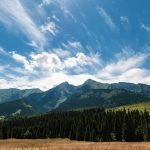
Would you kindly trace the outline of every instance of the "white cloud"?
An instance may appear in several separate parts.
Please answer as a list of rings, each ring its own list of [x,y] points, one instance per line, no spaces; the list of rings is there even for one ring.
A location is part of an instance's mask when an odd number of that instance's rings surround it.
[[[71,19],[76,23],[78,22],[76,18],[72,12],[70,10],[68,6],[67,8],[69,1],[59,0],[57,0],[57,6],[58,4],[60,8],[65,17]]]
[[[52,17],[55,21],[60,22],[60,19],[55,15],[52,16]]]
[[[62,43],[62,45],[66,50],[71,51],[72,51],[72,53],[76,54],[78,52],[83,52],[84,50],[84,49],[80,42],[78,41],[67,41],[67,43]]]
[[[46,90],[51,88],[63,82],[67,81],[71,84],[78,85],[82,84],[83,82],[90,78],[95,80],[97,79],[88,74],[72,75],[68,75],[64,73],[58,72],[60,73],[47,74],[47,76],[45,77],[39,77],[41,78],[31,80],[29,77],[15,77],[10,80],[0,79],[0,88],[15,88],[26,89],[37,88],[37,87],[43,90]]]
[[[62,63],[60,59],[57,55],[52,53],[50,54],[46,52],[43,52],[39,54],[32,54],[31,57],[31,61],[34,66],[34,68],[40,68],[42,70],[47,70],[51,72],[56,72],[57,70],[61,70],[62,68]]]
[[[18,29],[27,36],[27,37],[30,41],[30,42],[34,41],[40,47],[41,47],[46,43],[46,39],[44,35],[45,34],[42,34],[39,28],[29,15],[25,8],[21,2],[22,1],[16,0],[3,0],[5,1],[0,1],[0,20],[4,25],[5,23],[5,27],[16,29]]]
[[[90,31],[87,26],[87,25],[83,23],[81,24],[86,33],[89,37],[92,37],[92,33],[90,33]]]
[[[40,28],[42,32],[48,32],[54,36],[56,36],[57,32],[58,32],[56,28],[56,24],[54,22],[50,22],[48,23],[47,23],[41,26]]]
[[[26,44],[36,49],[40,48],[39,47],[38,44],[34,41],[33,41],[26,43]]]
[[[129,53],[125,54],[124,51],[121,56],[120,54],[117,56],[118,60],[118,61],[109,63],[101,69],[100,70],[98,74],[96,75],[98,79],[102,82],[112,83],[121,82],[142,83],[149,84],[150,84],[150,80],[148,80],[150,77],[150,70],[147,70],[143,68],[143,65],[149,57],[150,55],[146,53],[132,54],[129,57]],[[120,55],[120,59],[118,56]]]
[[[0,54],[5,54],[6,53],[4,49],[1,47],[0,48]]]
[[[60,57],[55,53],[42,52],[40,53],[32,53],[29,58],[29,61],[26,57],[16,53],[17,52],[12,52],[11,54],[13,59],[14,59],[18,62],[19,62],[24,65],[25,70],[28,71],[30,72],[28,73],[32,73],[35,71],[41,71],[44,73],[54,73],[60,71],[66,71],[75,68],[77,69],[83,67],[81,70],[85,69],[83,68],[86,67],[94,67],[100,64],[100,62],[99,55],[95,54],[88,56],[82,53],[77,53],[75,57],[71,57],[65,58],[62,60],[61,61],[61,57]]]
[[[32,66],[25,56],[24,56],[17,54],[14,50],[11,54],[13,59],[14,59],[18,62],[19,62],[24,65],[26,71],[32,71],[33,66]]]
[[[18,68],[13,67],[13,71],[17,73],[18,74],[12,74],[7,72],[6,76],[10,79],[0,79],[0,85],[3,85],[2,87],[0,86],[0,88],[9,88],[11,87],[24,89],[25,88],[37,88],[37,87],[43,90],[46,90],[62,82],[67,81],[71,83],[72,84],[78,85],[82,83],[86,80],[90,78],[97,79],[93,76],[85,73],[79,73],[76,75],[68,74],[67,71],[68,70],[75,68],[80,68],[84,69],[84,67],[88,65],[92,67],[98,63],[99,63],[98,56],[96,55],[92,55],[88,56],[82,53],[78,53],[75,57],[64,58],[64,60],[61,60],[59,56],[58,56],[54,53],[40,52],[42,53],[32,53],[28,59],[27,58],[27,57],[21,55],[14,51],[10,53],[10,54],[13,59],[22,64],[23,64],[24,67],[16,67]],[[21,73],[21,76],[17,75]]]
[[[116,26],[111,17],[106,11],[105,9],[101,7],[97,7],[97,10],[100,15],[104,20],[107,25],[108,25],[111,30],[115,30],[116,28]]]
[[[5,69],[3,66],[0,66],[0,72],[3,72]]]
[[[25,67],[12,67],[13,72],[17,72],[14,74],[7,72],[6,75],[10,80],[4,78],[0,79],[0,83],[1,87],[0,88],[8,88],[13,87],[18,88],[38,88],[46,90],[62,82],[67,81],[73,84],[77,85],[81,84],[86,80],[90,78],[96,80],[100,82],[112,83],[117,82],[128,82],[137,83],[141,82],[143,83],[150,84],[150,70],[143,68],[143,65],[149,57],[149,54],[145,53],[138,53],[138,54],[127,52],[122,51],[122,54],[117,54],[116,59],[118,59],[112,62],[108,62],[106,65],[102,65],[99,55],[93,54],[87,55],[83,53],[78,53],[74,56],[67,54],[65,54],[69,56],[64,56],[63,59],[56,53],[40,52],[42,53],[34,53],[30,54],[28,58],[14,52],[12,52],[10,56]],[[0,67],[0,69],[5,75],[6,67]],[[90,69],[96,68],[97,72],[90,73]],[[69,71],[75,71],[75,74],[69,73]],[[129,50],[129,48],[124,48]]]
[[[142,24],[141,27],[142,28],[146,31],[150,33],[150,27],[145,25],[146,24]]]
[[[88,66],[87,65],[91,66],[95,65],[99,65],[100,61],[98,55],[86,56],[86,55],[82,53],[79,53],[75,56],[77,57],[71,57],[66,60],[65,60],[64,64],[66,68],[70,68],[82,66],[80,67],[84,66]]]
[[[128,58],[122,58],[118,61],[114,63],[111,63],[104,67],[100,72],[100,76],[103,77],[107,78],[110,79],[108,78],[116,77],[126,72],[131,69],[133,69],[141,66],[143,63],[148,57],[148,55],[144,54],[138,54],[140,55],[136,55]]]
[[[52,3],[54,1],[52,0],[42,0],[41,4],[39,6],[40,8],[46,5],[48,5]]]
[[[121,74],[117,76],[112,76],[114,75],[109,76],[109,79],[101,79],[102,82],[112,83],[123,82],[137,83],[149,84],[150,86],[150,77],[149,73],[150,75],[150,70],[140,69],[142,68],[138,68],[134,67],[136,68],[132,68]]]
[[[59,48],[55,49],[54,48],[54,53],[61,58],[62,58],[66,57],[64,58],[69,57],[71,56],[71,52],[70,51]]]
[[[125,28],[128,24],[129,26],[129,18],[126,16],[121,16],[120,19],[121,23]]]

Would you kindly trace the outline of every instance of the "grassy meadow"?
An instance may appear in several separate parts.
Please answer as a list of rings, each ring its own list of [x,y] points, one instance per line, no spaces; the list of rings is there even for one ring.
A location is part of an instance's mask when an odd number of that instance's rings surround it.
[[[149,150],[150,148],[150,143],[144,142],[131,143],[121,142],[110,142],[112,143],[106,142],[87,142],[71,141],[67,139],[53,139],[35,140],[17,140],[13,139],[11,140],[1,140],[0,143],[0,150]]]
[[[143,112],[145,109],[150,113],[150,102],[144,102],[135,104],[121,106],[112,108],[117,111],[118,110],[123,110],[125,108],[127,110],[134,111],[132,110],[137,110],[138,108],[138,110]]]

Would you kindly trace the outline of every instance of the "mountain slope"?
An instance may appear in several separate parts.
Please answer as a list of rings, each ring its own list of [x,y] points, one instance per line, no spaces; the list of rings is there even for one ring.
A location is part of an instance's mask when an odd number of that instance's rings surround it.
[[[55,108],[56,108],[63,102],[71,95],[72,95],[76,88],[75,86],[71,85],[67,82],[65,82],[45,92],[34,93],[33,91],[29,91],[23,90],[23,91],[16,89],[10,89],[10,97],[7,98],[11,98],[13,95],[15,100],[17,97],[25,97],[23,99],[22,99],[10,101],[0,104],[0,116],[10,116],[15,115],[24,116],[35,115],[40,113],[44,113],[50,111]],[[33,92],[33,94],[31,94],[29,93]],[[26,97],[25,98],[26,95],[30,95]],[[21,94],[22,92],[22,95],[18,95]],[[7,89],[6,91],[8,92]]]
[[[150,85],[143,84],[139,83],[139,84],[130,83],[122,82],[109,84],[107,83],[101,83],[90,79],[88,80],[82,85],[80,86],[83,87],[87,86],[91,89],[123,89],[134,92],[142,93],[147,95],[150,96]]]
[[[73,94],[76,89],[76,87],[72,85],[71,85],[67,82],[65,82],[45,92],[36,94],[33,94],[27,97],[26,100],[30,102],[32,104],[38,107],[42,111],[46,112],[58,107],[59,105],[60,104],[64,102],[67,98]]]
[[[96,107],[111,107],[123,105],[128,104],[132,104],[137,102],[137,103],[145,101],[150,101],[150,98],[146,97],[145,96],[138,93],[131,92],[126,90],[114,89],[115,90],[107,89],[97,89],[95,90],[89,90],[84,93],[78,93],[78,92],[74,94],[65,101],[64,103],[60,104],[60,106],[55,110],[68,110],[85,108]]]
[[[40,113],[37,108],[32,105],[28,102],[24,100],[15,100],[17,101],[8,102],[1,104],[0,105],[0,116],[30,116],[40,114]]]
[[[16,100],[21,99],[30,95],[34,93],[41,93],[42,91],[38,89],[27,89],[23,90],[17,89],[11,88],[13,89],[0,89],[0,103],[3,103]]]
[[[135,92],[142,93],[148,96],[150,96],[150,86],[149,85],[141,84],[136,84],[130,83],[121,82],[117,83],[111,84],[109,88],[114,89],[114,88],[119,89],[124,89]]]
[[[47,91],[43,92],[37,89],[27,90],[10,89],[5,91],[6,90],[1,90],[0,89],[1,93],[0,97],[2,98],[3,102],[8,100],[7,104],[1,105],[0,103],[0,115],[2,114],[11,115],[16,112],[23,109],[31,111],[31,115],[37,112],[45,113],[54,110],[65,110],[85,108],[98,107],[111,107],[123,105],[150,101],[149,93],[150,87],[149,85],[140,84],[124,83],[123,82],[119,83],[110,84],[104,83],[100,83],[96,81],[88,79],[84,84],[83,84],[79,86],[75,86],[71,85],[67,82],[65,82]],[[24,108],[23,102],[28,104],[31,105],[34,111],[33,111],[28,108]],[[14,103],[8,101],[13,101],[17,98],[20,99],[14,102]],[[30,114],[25,112],[19,114],[27,114]],[[8,109],[6,107],[7,105]],[[2,108],[4,107],[5,109]]]

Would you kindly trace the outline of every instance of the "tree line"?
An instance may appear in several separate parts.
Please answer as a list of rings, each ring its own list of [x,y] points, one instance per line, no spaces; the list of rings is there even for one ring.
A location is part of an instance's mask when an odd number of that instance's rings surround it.
[[[150,141],[150,116],[147,111],[141,112],[137,110],[133,111],[129,111],[123,110],[117,111],[101,109],[93,109],[89,110],[77,111],[50,113],[50,114],[27,118],[28,117],[12,118],[6,119],[0,121],[0,138],[3,139],[13,138],[20,139],[24,139],[59,138],[68,138],[72,140],[89,141],[96,141],[94,142],[103,141],[130,141],[128,142],[135,141]]]

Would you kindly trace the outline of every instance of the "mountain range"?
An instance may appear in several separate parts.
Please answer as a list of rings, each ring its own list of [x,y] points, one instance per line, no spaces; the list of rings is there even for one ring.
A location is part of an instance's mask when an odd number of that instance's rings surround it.
[[[110,84],[102,83],[89,79],[80,86],[76,86],[72,85],[67,82],[62,83],[59,85],[47,91],[42,91],[38,89],[21,90],[17,89],[0,89],[0,116],[30,116],[45,113],[52,111],[64,111],[69,110],[89,108],[98,107],[105,107],[103,108],[113,107],[131,104],[143,102],[150,102],[150,85],[127,83],[123,82]]]

